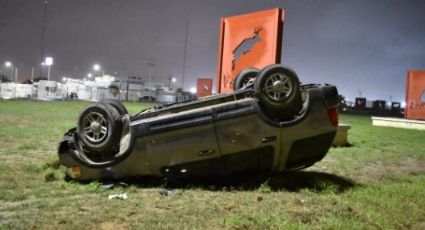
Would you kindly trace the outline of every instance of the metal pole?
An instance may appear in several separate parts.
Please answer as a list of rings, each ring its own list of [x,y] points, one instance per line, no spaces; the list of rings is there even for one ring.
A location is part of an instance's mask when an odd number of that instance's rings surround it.
[[[18,68],[16,68],[15,73],[15,83],[18,83],[18,79],[17,81],[18,77]]]
[[[151,74],[152,75],[150,71],[149,73],[149,88],[150,86],[149,92],[151,91],[152,87],[151,88],[152,83],[151,82],[151,76],[152,78]],[[149,94],[148,101],[151,102],[151,93],[149,93]]]
[[[31,80],[33,83],[34,79],[34,67],[32,67],[31,74]]]
[[[42,20],[41,37],[41,51],[40,56],[42,60],[44,58],[45,44],[45,36],[46,30],[47,12],[47,7],[48,1],[46,0],[44,1],[43,2],[43,9]]]
[[[129,80],[130,76],[128,76],[127,79],[126,95],[126,101],[128,101],[129,87]]]
[[[171,89],[172,81],[172,79],[173,75],[171,74],[169,74],[169,91]]]
[[[188,35],[188,27],[189,23],[187,17],[186,19],[185,33],[184,48],[183,60],[182,79],[182,87],[184,90],[185,76],[186,67],[187,51]]]
[[[11,65],[11,72],[10,79],[11,81],[13,77],[14,79],[14,72],[15,66],[13,65]]]
[[[120,77],[119,84],[119,91],[118,92],[119,96],[118,100],[119,99],[120,102],[121,100],[121,90],[122,84],[122,80]]]
[[[48,65],[48,81],[50,81],[50,65]]]

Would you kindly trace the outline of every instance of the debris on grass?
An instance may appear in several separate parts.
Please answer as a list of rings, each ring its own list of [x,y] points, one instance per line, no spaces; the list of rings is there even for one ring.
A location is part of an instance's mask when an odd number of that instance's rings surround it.
[[[117,194],[109,195],[108,198],[110,200],[115,199],[119,199],[124,200],[128,199],[128,195],[127,193],[123,193],[121,194]]]

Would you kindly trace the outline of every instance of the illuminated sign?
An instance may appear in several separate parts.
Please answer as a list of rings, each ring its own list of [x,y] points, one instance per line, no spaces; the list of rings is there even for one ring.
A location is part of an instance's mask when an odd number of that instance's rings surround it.
[[[217,82],[217,92],[220,93],[232,92],[234,79],[241,71],[247,68],[256,68],[261,69],[271,64],[280,63],[282,37],[283,19],[283,10],[278,8],[262,11],[241,15],[222,18],[221,23],[219,39]]]
[[[212,79],[197,79],[197,89],[196,91],[198,99],[200,97],[208,96],[212,94]]]
[[[425,71],[423,70],[421,71],[408,71],[407,75],[406,94],[405,118],[412,119],[416,119],[425,120]]]

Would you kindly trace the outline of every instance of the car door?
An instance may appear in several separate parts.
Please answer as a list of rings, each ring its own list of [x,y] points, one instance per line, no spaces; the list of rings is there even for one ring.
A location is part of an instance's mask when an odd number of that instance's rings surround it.
[[[220,105],[214,108],[216,114],[214,123],[219,144],[227,174],[231,175],[249,173],[264,173],[272,171],[277,166],[276,164],[281,148],[281,128],[274,126],[267,123],[258,115],[257,111],[256,102],[252,99],[246,99]]]
[[[147,122],[151,133],[145,138],[147,157],[151,172],[156,175],[175,177],[192,177],[201,178],[223,173],[223,164],[220,157],[220,153],[214,131],[212,113],[210,108],[203,108],[195,110],[162,116]]]

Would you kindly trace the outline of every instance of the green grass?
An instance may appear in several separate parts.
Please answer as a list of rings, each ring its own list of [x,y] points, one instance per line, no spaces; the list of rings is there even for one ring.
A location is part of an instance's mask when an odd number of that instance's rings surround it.
[[[57,142],[67,130],[75,126],[79,111],[89,102],[0,101],[0,229],[63,229],[220,229],[410,229],[425,229],[425,223],[425,138],[425,132],[372,126],[370,117],[343,115],[341,121],[352,125],[348,140],[355,146],[348,148],[332,148],[324,160],[305,171],[275,176],[264,183],[247,186],[243,184],[224,187],[196,186],[179,189],[175,196],[160,196],[163,185],[149,186],[142,183],[106,190],[97,181],[85,184],[63,181],[64,169],[55,163]],[[129,200],[107,200],[109,194],[128,192]],[[126,103],[130,113],[135,113],[149,105],[136,103]]]

